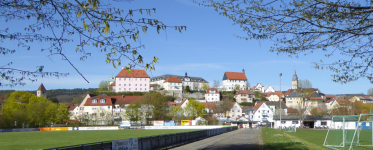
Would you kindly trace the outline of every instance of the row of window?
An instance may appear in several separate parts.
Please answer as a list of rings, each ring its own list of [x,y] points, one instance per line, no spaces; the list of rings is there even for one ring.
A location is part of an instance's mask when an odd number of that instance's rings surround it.
[[[104,98],[100,99],[100,103],[105,103],[106,101],[106,99],[102,99]],[[92,103],[97,103],[98,101],[98,99],[92,99]]]
[[[143,81],[142,80],[144,78],[137,78],[132,78],[134,81],[138,81],[138,80],[139,79],[139,81]],[[123,82],[124,81],[126,81],[127,79],[127,78],[123,78]],[[119,82],[120,80],[121,82],[122,78],[118,78]],[[131,81],[131,78],[129,78],[128,79],[128,81]],[[144,81],[148,81],[147,80],[145,77],[144,80]]]
[[[123,89],[119,88],[119,92],[120,91]],[[124,92],[126,89],[127,88],[123,88]],[[148,88],[144,88],[145,92],[147,89]],[[128,88],[128,90],[131,90],[131,88]],[[135,88],[135,91],[137,91],[137,88]],[[140,91],[142,91],[142,88],[140,88]]]
[[[123,86],[126,86],[126,84],[123,84]],[[142,84],[139,84],[139,86],[142,86]],[[144,84],[144,86],[147,86],[147,84]],[[131,84],[127,84],[130,86],[131,86]],[[120,83],[119,86],[122,86]],[[137,86],[137,84],[134,85]]]
[[[207,94],[207,96],[218,96],[218,94]]]
[[[85,113],[80,113],[81,117],[83,115],[89,115],[89,113],[87,112]],[[120,113],[116,113],[113,115],[117,116],[120,116]],[[92,117],[95,117],[96,113],[92,113],[92,115],[91,113]],[[100,113],[100,116],[105,116],[105,114],[104,113]],[[112,114],[110,113],[106,114],[109,116]],[[76,112],[76,116],[78,113],[79,112]]]
[[[228,80],[228,82],[245,82],[245,80]]]

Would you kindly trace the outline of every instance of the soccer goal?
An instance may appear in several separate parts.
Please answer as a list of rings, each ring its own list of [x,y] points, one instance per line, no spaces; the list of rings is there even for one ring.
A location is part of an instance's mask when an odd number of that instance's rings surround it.
[[[296,127],[294,126],[290,126],[286,128],[285,127],[284,132],[296,132]]]
[[[360,114],[362,115],[342,116],[333,116],[330,127],[329,127],[323,146],[333,149],[340,150],[354,150],[352,149],[358,150],[373,149],[373,132],[372,128],[373,122],[372,117],[373,119],[373,114]]]

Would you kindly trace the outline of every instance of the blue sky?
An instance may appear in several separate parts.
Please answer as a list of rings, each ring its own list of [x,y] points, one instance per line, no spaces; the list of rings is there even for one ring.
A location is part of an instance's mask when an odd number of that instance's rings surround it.
[[[332,81],[332,72],[328,70],[317,70],[312,68],[312,62],[317,62],[321,59],[327,62],[340,58],[338,56],[327,59],[323,57],[324,53],[315,53],[297,58],[291,58],[286,54],[279,54],[268,52],[273,43],[269,41],[247,40],[240,40],[232,35],[246,36],[240,27],[227,18],[220,15],[212,8],[198,6],[191,1],[187,0],[160,1],[148,0],[140,0],[130,2],[123,2],[114,5],[125,10],[129,8],[135,9],[140,8],[157,8],[156,12],[149,16],[143,15],[143,17],[154,18],[158,19],[167,25],[178,25],[187,26],[187,30],[181,33],[170,28],[157,34],[156,30],[150,28],[146,34],[140,33],[141,44],[145,44],[145,49],[141,49],[140,53],[145,57],[145,62],[150,61],[155,56],[159,58],[159,63],[156,64],[155,71],[148,72],[150,77],[166,74],[184,75],[186,71],[189,76],[201,77],[207,80],[212,86],[213,80],[222,80],[225,71],[234,72],[241,72],[243,68],[246,70],[246,75],[251,86],[260,83],[265,86],[271,85],[278,91],[280,87],[280,81],[279,74],[282,73],[282,91],[291,88],[291,82],[295,67],[299,79],[306,79],[310,80],[314,87],[320,89],[322,93],[331,94],[346,94],[366,93],[369,88],[372,87],[370,82],[364,78],[345,84],[336,83]],[[26,86],[6,87],[0,87],[0,90],[14,89],[15,90],[36,90],[42,82],[47,89],[97,88],[100,80],[108,80],[110,76],[115,75],[120,71],[121,67],[115,68],[110,64],[105,63],[106,55],[93,47],[88,50],[93,54],[86,61],[79,61],[80,54],[75,52],[76,43],[64,45],[65,52],[71,61],[88,80],[89,84],[65,61],[58,56],[48,57],[48,52],[40,52],[40,47],[46,47],[49,43],[34,43],[33,49],[27,51],[21,48],[17,48],[17,43],[13,42],[1,43],[2,44],[7,44],[15,47],[18,51],[14,54],[5,56],[1,55],[0,63],[3,65],[9,62],[14,62],[11,67],[28,70],[35,70],[36,66],[45,65],[45,71],[57,71],[71,74],[66,77],[51,77],[39,78],[37,82],[26,82]],[[22,28],[15,22],[11,22],[6,24],[0,24],[0,28],[13,27],[12,29]],[[122,59],[123,65],[127,64],[127,60]]]

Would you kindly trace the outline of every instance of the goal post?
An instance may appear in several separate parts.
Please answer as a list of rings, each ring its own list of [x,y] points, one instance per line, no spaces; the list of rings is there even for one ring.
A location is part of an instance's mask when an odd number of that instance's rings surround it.
[[[373,149],[373,131],[372,129],[373,121],[371,118],[373,114],[359,114],[361,115],[339,116],[332,116],[331,124],[326,135],[323,146],[333,149],[340,150],[366,149]]]

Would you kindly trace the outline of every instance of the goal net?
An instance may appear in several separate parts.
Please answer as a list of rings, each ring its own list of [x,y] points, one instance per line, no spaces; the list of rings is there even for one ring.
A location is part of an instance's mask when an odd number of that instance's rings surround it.
[[[329,127],[323,146],[326,147],[338,150],[360,150],[373,149],[373,132],[372,128],[373,122],[372,117],[373,119],[373,114],[360,114],[362,115],[340,116],[333,116],[330,127]]]
[[[284,132],[296,132],[296,127],[294,126],[290,126],[286,128],[285,127]]]

